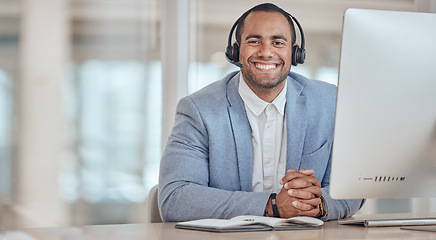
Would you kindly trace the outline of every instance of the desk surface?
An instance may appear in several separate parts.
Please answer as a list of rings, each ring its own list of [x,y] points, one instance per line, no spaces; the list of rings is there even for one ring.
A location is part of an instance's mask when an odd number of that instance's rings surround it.
[[[289,239],[319,239],[330,239],[334,240],[343,239],[436,239],[436,232],[428,232],[408,230],[403,230],[398,227],[383,227],[365,228],[361,226],[345,226],[339,225],[337,221],[325,222],[322,230],[273,231],[257,232],[223,233],[214,233],[199,231],[178,229],[174,228],[174,223],[131,224],[117,225],[100,225],[77,227],[53,228],[42,228],[26,229],[21,232],[9,232],[9,239],[14,240],[14,235],[25,234],[32,236],[34,238],[15,238],[18,239],[24,239],[53,240],[57,239],[70,240],[104,240],[127,239],[131,240],[158,239],[197,240],[212,239],[266,239],[270,240]]]

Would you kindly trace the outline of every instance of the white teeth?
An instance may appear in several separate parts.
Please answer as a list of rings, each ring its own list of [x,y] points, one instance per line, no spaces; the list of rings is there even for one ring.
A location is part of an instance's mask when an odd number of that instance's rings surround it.
[[[275,64],[271,65],[268,65],[256,64],[256,68],[263,69],[263,70],[267,70],[276,68],[276,65]]]

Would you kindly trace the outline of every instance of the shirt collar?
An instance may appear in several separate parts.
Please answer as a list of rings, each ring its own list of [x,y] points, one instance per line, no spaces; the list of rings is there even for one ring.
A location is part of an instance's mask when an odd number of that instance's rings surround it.
[[[244,80],[242,74],[240,74],[239,87],[239,93],[244,102],[249,109],[257,116],[261,114],[269,104],[272,104],[281,115],[284,115],[286,99],[287,85],[287,78],[285,81],[285,85],[283,89],[275,99],[270,103],[264,101],[255,94],[249,87]]]

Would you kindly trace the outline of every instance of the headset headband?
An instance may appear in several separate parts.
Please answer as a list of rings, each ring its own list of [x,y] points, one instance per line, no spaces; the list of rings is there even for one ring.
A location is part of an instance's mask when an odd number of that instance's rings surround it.
[[[305,62],[305,41],[303,29],[297,19],[290,14],[286,12],[285,12],[291,19],[294,23],[295,22],[300,32],[301,42],[301,46],[300,48],[297,44],[292,47],[292,65],[296,66]],[[233,33],[238,24],[241,17],[239,17],[233,25],[230,31],[228,39],[228,44],[226,50],[226,58],[230,63],[234,64],[239,67],[243,67],[243,66],[239,61],[239,43],[235,42],[232,46],[232,39]],[[294,31],[295,33],[295,29],[294,27]]]

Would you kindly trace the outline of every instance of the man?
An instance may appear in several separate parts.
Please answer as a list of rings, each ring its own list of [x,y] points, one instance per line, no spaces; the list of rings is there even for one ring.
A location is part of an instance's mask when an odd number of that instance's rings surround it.
[[[180,100],[177,109],[174,127],[161,161],[159,185],[159,205],[161,216],[164,221],[182,221],[206,218],[221,218],[226,219],[241,215],[264,215],[287,218],[297,216],[319,217],[323,220],[344,218],[352,215],[361,207],[362,200],[332,200],[328,192],[336,91],[335,87],[324,82],[310,80],[300,75],[290,72],[295,34],[291,18],[284,10],[272,4],[261,4],[249,10],[241,16],[237,23],[236,37],[241,71],[235,72],[195,93]]]

